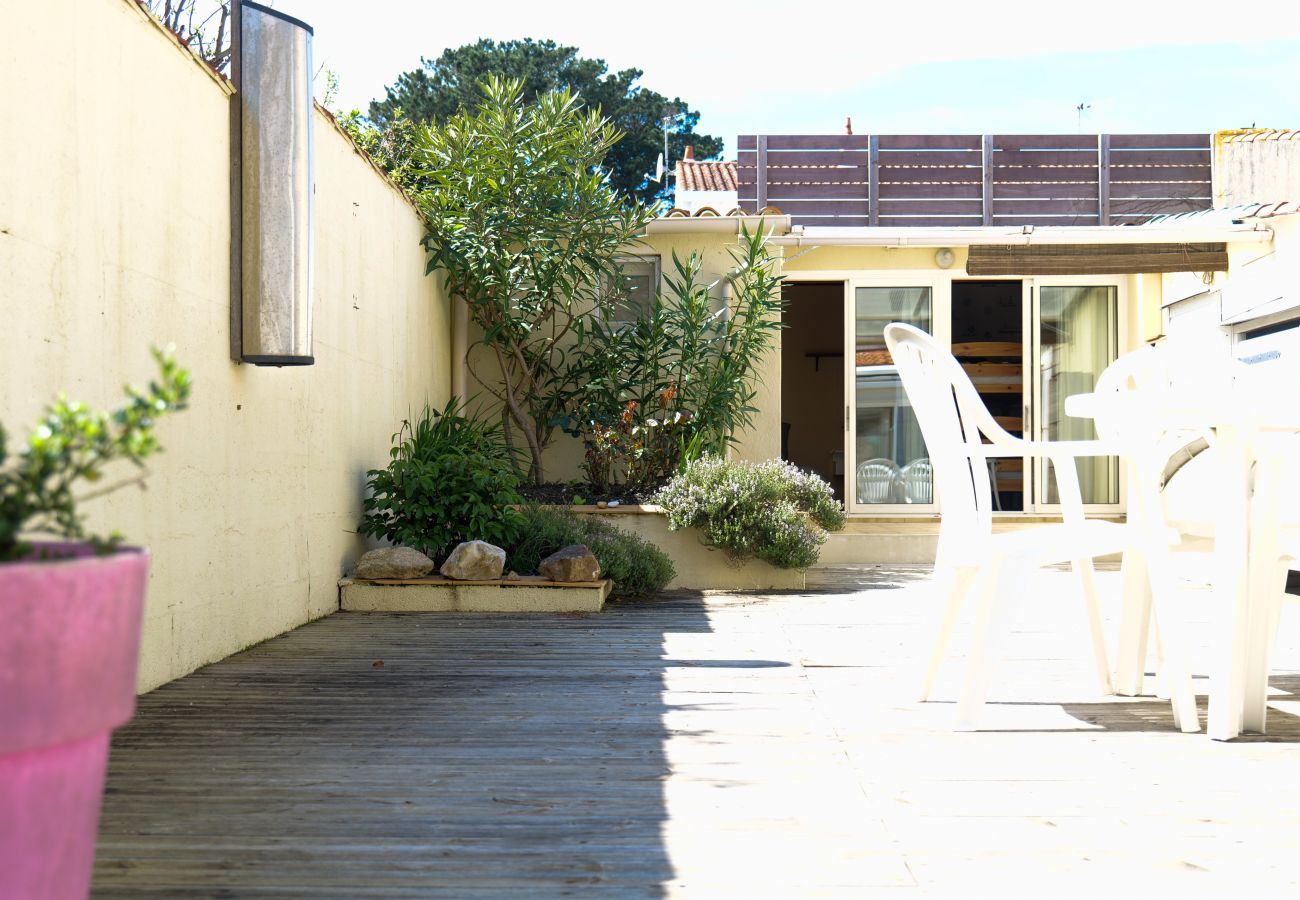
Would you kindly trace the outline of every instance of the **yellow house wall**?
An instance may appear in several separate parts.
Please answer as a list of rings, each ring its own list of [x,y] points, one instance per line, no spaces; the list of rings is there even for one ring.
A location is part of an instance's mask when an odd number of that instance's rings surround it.
[[[149,346],[171,344],[196,381],[191,409],[159,425],[166,452],[152,463],[147,492],[130,489],[86,506],[92,531],[117,529],[153,554],[138,686],[144,691],[338,608],[336,581],[364,547],[355,534],[366,470],[386,463],[390,437],[410,407],[446,401],[450,375],[448,309],[434,279],[425,277],[420,221],[405,199],[364,160],[324,114],[316,112],[315,366],[276,370],[237,365],[229,360],[229,90],[128,0],[51,0],[38,4],[4,4],[0,32],[13,36],[0,58],[0,84],[23,102],[10,104],[0,147],[6,170],[0,201],[0,302],[6,320],[0,355],[0,413],[18,441],[49,399],[61,390],[97,408],[117,403],[122,383],[150,378]]]
[[[788,246],[775,249],[783,258],[781,271],[793,281],[808,273],[842,273],[846,279],[855,274],[897,270],[947,274],[956,279],[963,279],[967,256],[967,248],[953,247],[954,263],[945,271],[936,266],[934,248],[844,247],[803,248]],[[760,369],[755,427],[740,435],[736,450],[737,458],[757,460],[779,457],[780,447],[782,370],[779,343]],[[630,251],[639,255],[660,256],[664,273],[670,272],[673,251],[684,257],[693,251],[702,254],[702,276],[710,281],[720,278],[732,265],[728,250],[736,245],[736,234],[710,231],[691,233],[651,234]],[[1160,319],[1161,275],[1131,275],[1122,280],[1128,301],[1122,310],[1124,343],[1120,350],[1124,352],[1159,335]],[[582,450],[579,441],[559,433],[545,457],[547,479],[560,480],[581,477]],[[492,373],[494,367],[483,347],[471,347],[470,358],[481,373]],[[480,389],[471,377],[471,396]],[[493,411],[496,405],[488,403],[484,407]],[[479,332],[471,331],[471,340],[476,339]]]
[[[1208,292],[1219,292],[1220,313],[1225,317],[1241,316],[1252,310],[1259,314],[1267,314],[1267,304],[1274,304],[1274,312],[1287,305],[1300,306],[1300,230],[1300,216],[1289,215],[1251,221],[1271,229],[1274,238],[1267,242],[1240,242],[1227,244],[1229,266],[1226,272],[1210,273],[1210,278],[1202,273],[1171,273],[1156,277],[1161,279],[1159,295],[1164,306]],[[1161,311],[1157,303],[1156,315]],[[1163,334],[1163,322],[1159,332]]]

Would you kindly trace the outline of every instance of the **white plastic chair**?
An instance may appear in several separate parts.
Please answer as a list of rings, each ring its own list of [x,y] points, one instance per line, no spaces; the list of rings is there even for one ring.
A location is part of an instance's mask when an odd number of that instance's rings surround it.
[[[1188,554],[1206,554],[1214,551],[1217,481],[1221,475],[1212,432],[1196,430],[1165,431],[1160,425],[1161,411],[1175,396],[1169,348],[1163,346],[1138,350],[1114,362],[1098,380],[1095,394],[1124,393],[1123,402],[1112,404],[1109,414],[1095,418],[1099,435],[1122,445],[1129,478],[1129,523],[1138,536],[1134,552],[1125,555],[1125,585],[1117,669],[1117,690],[1131,696],[1142,692],[1149,626],[1155,626],[1160,694],[1173,699],[1175,719],[1184,732],[1199,730],[1189,664],[1183,648],[1187,646],[1186,625],[1178,614],[1183,592],[1191,586],[1208,586],[1208,578],[1189,579],[1188,575],[1208,574],[1208,566],[1189,566]],[[1247,664],[1242,713],[1243,728],[1264,731],[1269,664],[1288,568],[1295,568],[1300,557],[1300,526],[1282,522],[1280,506],[1295,504],[1300,487],[1295,476],[1284,477],[1280,460],[1297,458],[1293,445],[1262,455],[1253,480],[1255,522],[1251,525],[1250,564],[1253,576],[1261,581],[1250,589],[1270,598],[1266,628],[1255,631],[1263,636],[1263,645],[1246,648]],[[1249,371],[1237,365],[1217,373],[1217,377],[1250,377]],[[1290,494],[1291,504],[1279,502],[1279,497]]]
[[[860,463],[856,470],[856,487],[859,503],[897,503],[901,481],[901,472],[899,466],[892,460],[885,458],[873,458]]]
[[[1119,448],[1127,472],[1130,542],[1122,564],[1123,597],[1116,674],[1116,693],[1132,696],[1142,693],[1149,631],[1155,630],[1158,673],[1163,683],[1156,693],[1171,700],[1176,727],[1185,732],[1198,731],[1200,726],[1186,648],[1189,640],[1177,605],[1181,586],[1175,550],[1204,549],[1203,545],[1188,540],[1198,532],[1206,534],[1204,526],[1171,520],[1160,492],[1169,475],[1172,463],[1190,446],[1211,436],[1195,430],[1168,431],[1162,426],[1160,411],[1171,395],[1169,367],[1164,348],[1144,347],[1120,357],[1103,371],[1093,392],[1098,396],[1117,395],[1107,414],[1093,418],[1099,438]]]
[[[884,336],[925,440],[943,510],[934,580],[946,597],[935,640],[922,681],[921,700],[928,699],[955,622],[966,597],[978,586],[979,602],[967,672],[958,705],[958,729],[974,729],[988,690],[996,620],[1025,584],[1030,568],[1069,561],[1080,582],[1099,684],[1104,694],[1113,693],[1092,562],[1095,556],[1123,551],[1128,540],[1125,525],[1084,519],[1075,459],[1082,456],[1113,455],[1115,450],[1097,441],[1040,442],[1014,437],[997,424],[955,358],[932,337],[909,325],[896,322],[885,327]],[[1063,513],[1064,522],[995,536],[992,529],[992,502],[987,463],[992,457],[1040,457],[1052,461]]]
[[[932,502],[933,490],[933,466],[928,458],[923,457],[912,461],[903,466],[900,472],[900,478],[903,486],[905,502],[909,503],[928,504]]]

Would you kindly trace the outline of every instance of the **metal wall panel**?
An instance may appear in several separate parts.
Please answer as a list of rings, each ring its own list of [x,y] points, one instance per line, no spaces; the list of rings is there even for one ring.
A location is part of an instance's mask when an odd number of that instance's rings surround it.
[[[263,6],[243,0],[241,7],[237,88],[240,107],[241,197],[241,361],[262,365],[309,365],[314,362],[312,344],[312,246],[314,181],[312,67],[312,29],[304,23]]]

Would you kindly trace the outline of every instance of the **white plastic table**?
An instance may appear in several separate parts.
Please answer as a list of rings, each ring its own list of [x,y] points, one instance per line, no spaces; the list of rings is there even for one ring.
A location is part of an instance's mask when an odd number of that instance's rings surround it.
[[[1250,688],[1265,683],[1269,641],[1271,637],[1270,614],[1276,589],[1279,521],[1277,484],[1282,460],[1269,450],[1271,434],[1300,431],[1300,404],[1292,399],[1300,388],[1300,382],[1267,382],[1254,378],[1238,378],[1222,387],[1174,396],[1160,411],[1161,427],[1170,430],[1205,430],[1214,433],[1220,490],[1216,506],[1210,511],[1214,524],[1214,587],[1217,597],[1207,734],[1215,740],[1229,740],[1246,731],[1264,730],[1264,692]],[[1123,394],[1079,394],[1065,400],[1067,415],[1092,418],[1123,412],[1115,408],[1124,402]],[[1252,474],[1263,485],[1269,489],[1252,491]]]

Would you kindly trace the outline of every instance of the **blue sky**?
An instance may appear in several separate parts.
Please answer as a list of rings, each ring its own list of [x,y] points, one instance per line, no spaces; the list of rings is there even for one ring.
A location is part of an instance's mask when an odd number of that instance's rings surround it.
[[[724,137],[731,156],[739,133],[839,133],[850,115],[857,133],[1073,132],[1080,128],[1076,105],[1086,103],[1082,131],[1207,131],[1241,126],[1300,127],[1300,15],[1294,2],[1259,0],[1234,5],[1217,0],[1184,0],[1176,5],[1152,0],[1092,0],[1086,5],[1058,0],[1000,0],[995,5],[943,0],[887,6],[854,0],[808,0],[801,4],[763,0],[698,4],[615,4],[605,0],[509,0],[448,4],[401,0],[370,4],[346,0],[273,0],[271,4],[316,26],[316,60],[341,79],[335,107],[362,108],[402,71],[476,38],[552,38],[619,67],[644,68],[643,84],[670,96],[679,95],[702,112],[701,130]]]

